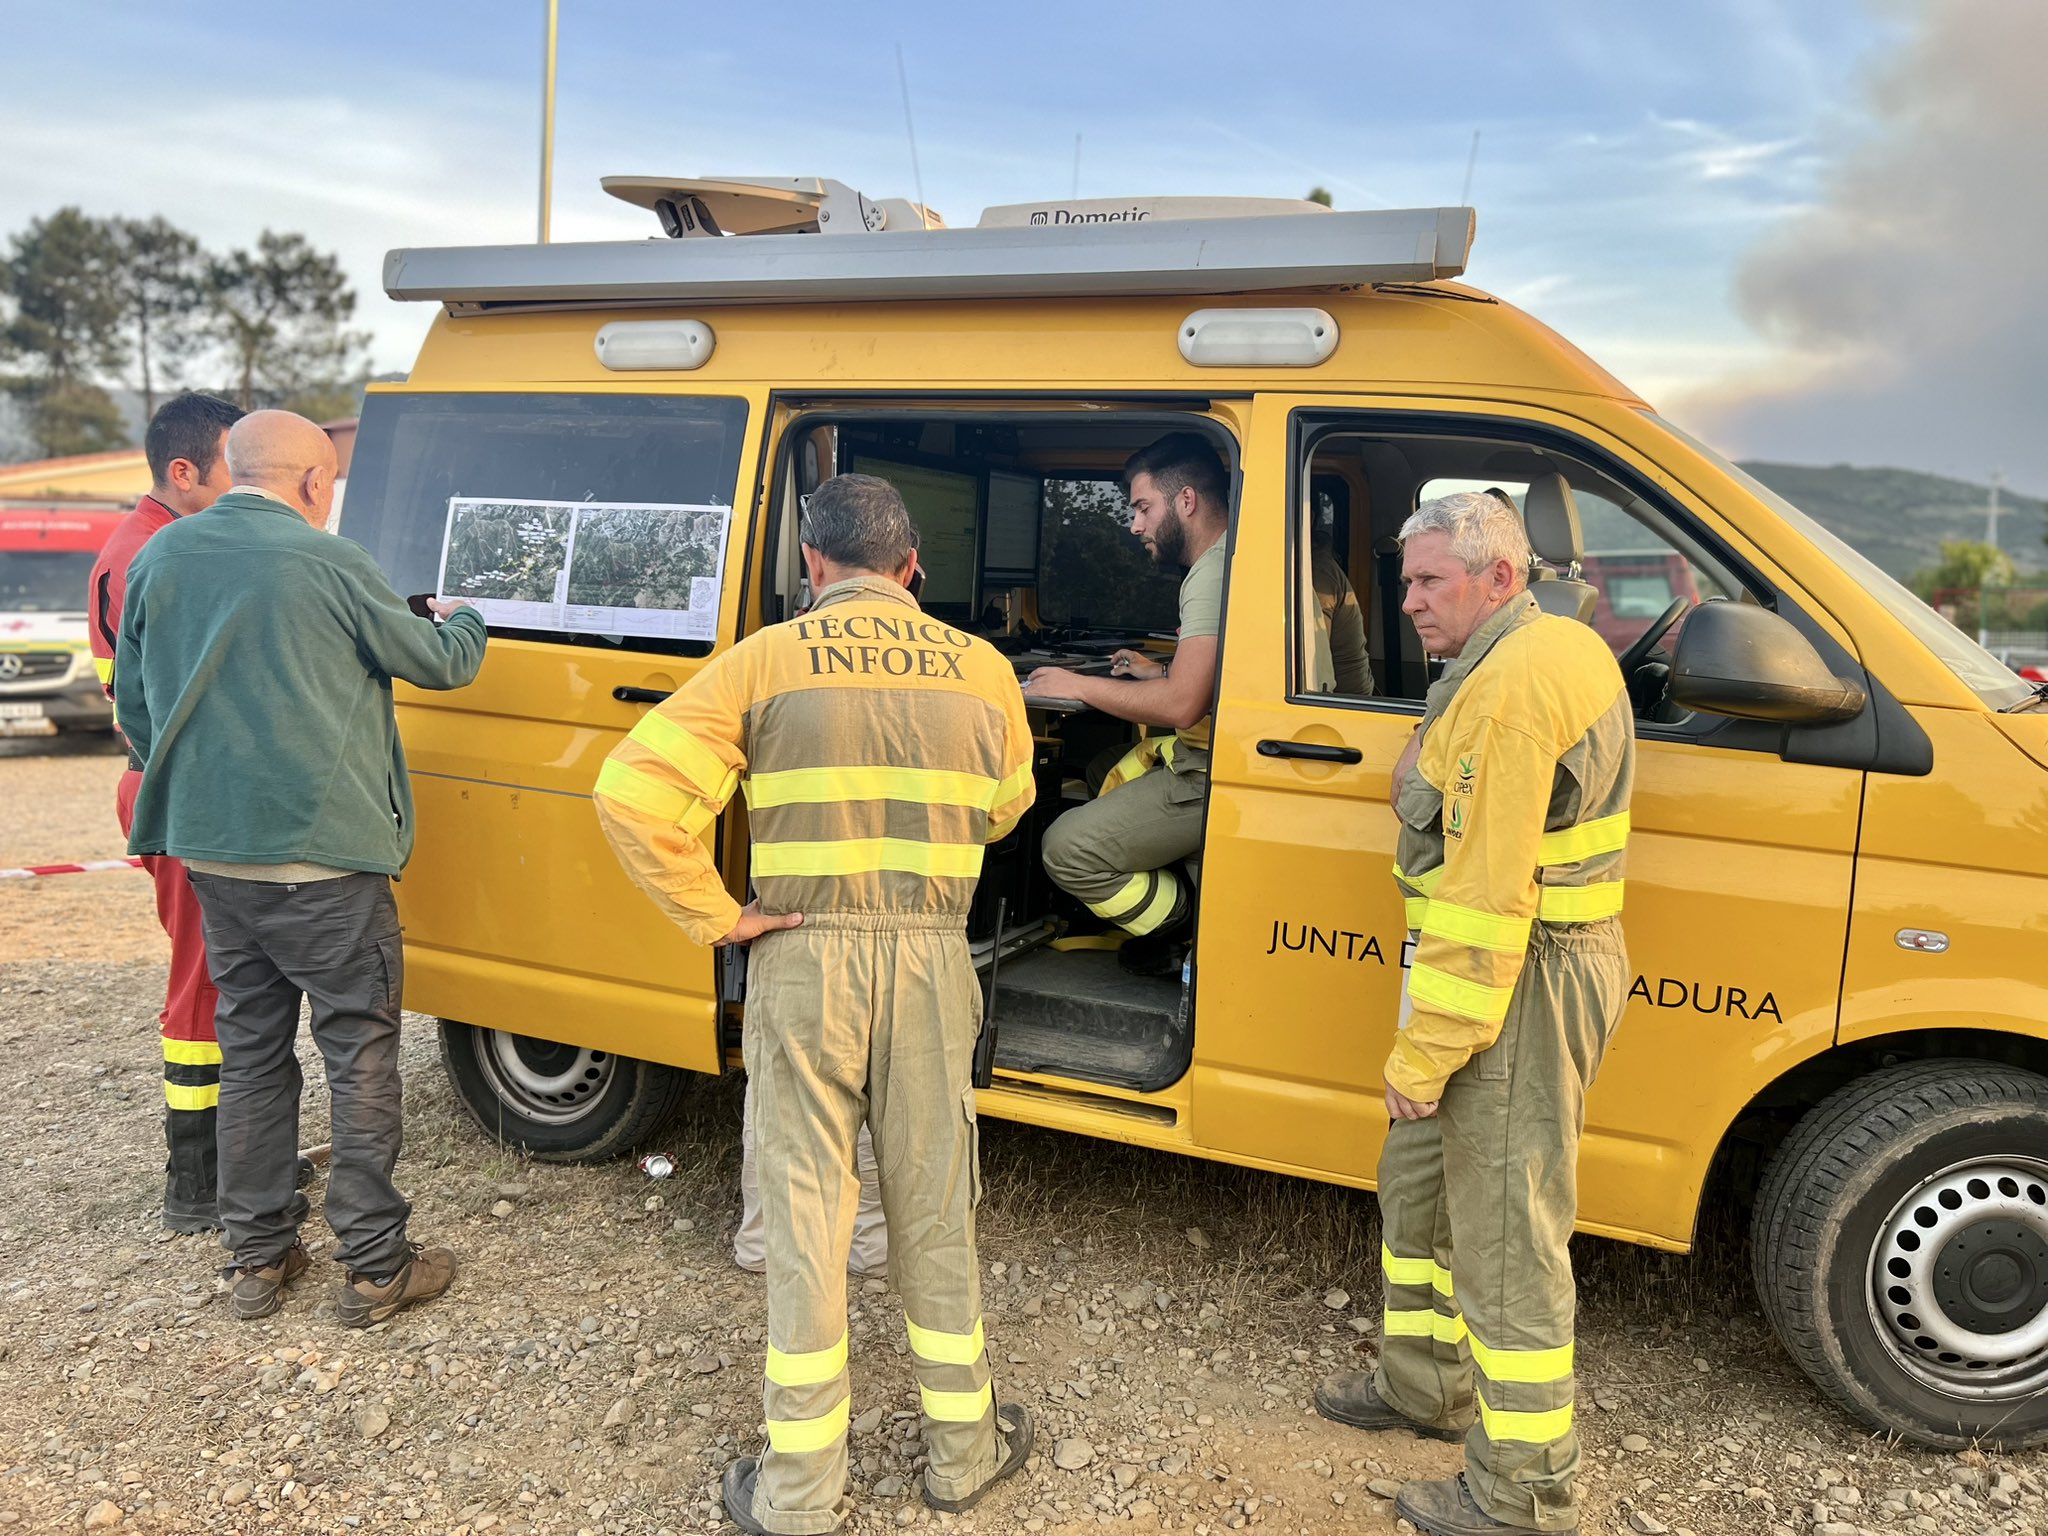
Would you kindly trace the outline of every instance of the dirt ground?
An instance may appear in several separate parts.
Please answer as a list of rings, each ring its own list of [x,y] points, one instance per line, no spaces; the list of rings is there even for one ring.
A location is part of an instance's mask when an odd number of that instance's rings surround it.
[[[663,1140],[679,1172],[655,1183],[628,1164],[591,1169],[532,1165],[494,1145],[464,1120],[439,1069],[432,1021],[408,1017],[407,1146],[399,1167],[419,1237],[456,1248],[463,1272],[448,1296],[365,1333],[338,1327],[329,1265],[315,1265],[276,1318],[240,1324],[226,1314],[216,1242],[160,1232],[161,1104],[155,1026],[166,952],[140,872],[0,882],[0,1306],[0,1531],[425,1532],[635,1536],[721,1529],[719,1472],[759,1443],[763,1283],[731,1266],[740,1100],[734,1082],[703,1082]],[[975,1531],[1394,1532],[1390,1494],[1403,1478],[1454,1471],[1458,1448],[1325,1425],[1309,1407],[1318,1376],[1375,1348],[1377,1229],[1370,1196],[1000,1124],[985,1124],[982,1244],[988,1332],[1003,1394],[1033,1406],[1044,1454],[969,1517],[933,1516],[916,1499],[917,1419],[898,1306],[879,1281],[852,1286],[854,1533],[937,1525]],[[1826,1405],[1777,1348],[1746,1285],[1739,1239],[1719,1236],[1688,1259],[1582,1238],[1579,1354],[1585,1531],[1851,1536],[1858,1532],[2024,1533],[2048,1527],[2048,1454],[1927,1453],[1873,1437]],[[118,855],[112,804],[120,757],[17,742],[0,751],[0,867]],[[324,1140],[323,1076],[308,1046],[303,1143]]]

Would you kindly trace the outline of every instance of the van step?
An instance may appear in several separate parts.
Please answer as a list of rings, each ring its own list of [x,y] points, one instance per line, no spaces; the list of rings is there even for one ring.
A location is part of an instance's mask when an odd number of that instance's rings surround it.
[[[1180,998],[1179,979],[1136,977],[1121,970],[1113,953],[1094,951],[1059,952],[1040,950],[1001,966],[997,980],[995,1062],[999,1068],[1150,1091],[1170,1085],[1185,1072],[1191,1053],[1191,1034],[1176,1025]]]

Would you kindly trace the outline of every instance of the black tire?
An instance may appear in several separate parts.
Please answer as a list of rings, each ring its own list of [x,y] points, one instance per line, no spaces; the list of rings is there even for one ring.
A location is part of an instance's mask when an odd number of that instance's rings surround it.
[[[648,1139],[675,1114],[688,1076],[674,1067],[544,1041],[445,1019],[439,1021],[443,1066],[466,1112],[486,1134],[546,1162],[593,1163],[616,1158]]]
[[[1771,1160],[1752,1217],[1753,1272],[1764,1309],[1789,1354],[1824,1394],[1858,1420],[1921,1445],[1951,1450],[1979,1442],[2014,1449],[2048,1441],[2048,1080],[2025,1070],[1969,1060],[1908,1063],[1870,1073],[1832,1094],[1803,1118]]]

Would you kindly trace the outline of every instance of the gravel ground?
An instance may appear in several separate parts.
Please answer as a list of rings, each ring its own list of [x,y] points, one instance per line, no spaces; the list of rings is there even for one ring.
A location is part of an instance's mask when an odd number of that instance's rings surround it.
[[[763,1286],[728,1262],[737,1184],[737,1084],[704,1082],[666,1137],[679,1174],[658,1184],[626,1165],[584,1170],[529,1164],[493,1145],[463,1120],[437,1065],[430,1021],[410,1018],[406,1052],[408,1143],[398,1176],[416,1203],[415,1235],[456,1248],[463,1272],[447,1297],[364,1333],[337,1326],[332,1267],[317,1263],[277,1317],[247,1325],[227,1316],[216,1243],[157,1230],[161,1150],[154,1020],[165,972],[144,876],[121,873],[0,884],[0,1163],[12,1172],[0,1193],[0,1529],[246,1532],[385,1530],[620,1535],[724,1529],[716,1489],[725,1462],[758,1447]],[[1317,1376],[1374,1349],[1377,1235],[1369,1196],[999,1124],[984,1126],[983,1256],[988,1328],[1003,1390],[1038,1413],[1042,1456],[969,1517],[932,1516],[916,1499],[919,1445],[899,1307],[878,1281],[852,1292],[855,1533],[938,1526],[974,1531],[1394,1532],[1389,1496],[1403,1478],[1454,1471],[1458,1449],[1326,1426],[1308,1406]],[[1774,1344],[1743,1281],[1739,1242],[1719,1236],[1687,1259],[1582,1238],[1580,1366],[1586,1531],[1851,1536],[1858,1532],[2021,1533],[2048,1527],[2048,1454],[1925,1453],[1871,1437],[1822,1403]],[[110,810],[118,757],[0,753],[0,866],[117,854]],[[323,1077],[308,1047],[304,1143],[324,1140]],[[311,1246],[327,1248],[316,1187]]]

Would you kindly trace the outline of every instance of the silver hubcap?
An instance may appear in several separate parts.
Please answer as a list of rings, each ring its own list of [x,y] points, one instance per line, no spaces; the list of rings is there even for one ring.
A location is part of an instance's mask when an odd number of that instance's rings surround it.
[[[1977,1399],[2016,1399],[2048,1387],[2048,1165],[2026,1157],[1958,1164],[1923,1183],[1893,1207],[1875,1247],[1870,1275],[1870,1306],[1881,1340],[1908,1373],[1943,1393]]]
[[[613,1079],[616,1059],[608,1053],[539,1040],[502,1031],[478,1029],[473,1034],[478,1062],[495,1095],[506,1105],[528,1119],[549,1124],[568,1124],[589,1113]]]

